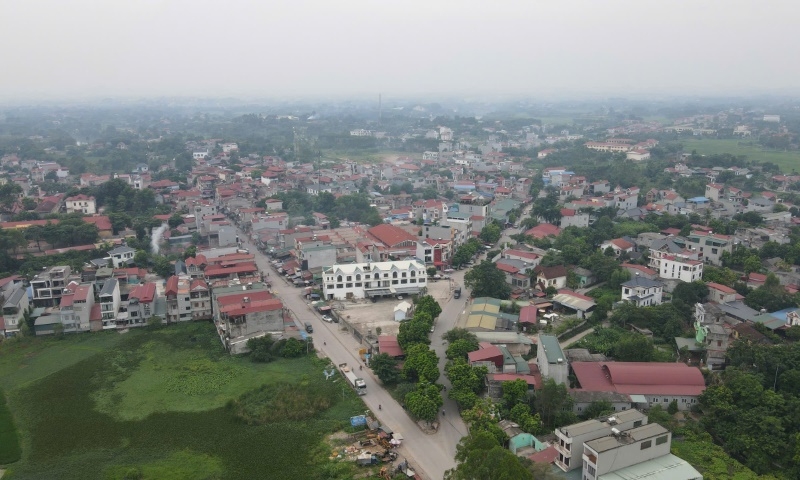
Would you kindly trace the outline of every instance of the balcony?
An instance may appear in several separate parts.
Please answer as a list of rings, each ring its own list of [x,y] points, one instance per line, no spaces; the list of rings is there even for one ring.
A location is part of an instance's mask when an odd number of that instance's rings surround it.
[[[591,465],[596,467],[597,463],[597,458],[595,455],[591,454],[584,454],[582,457],[583,460],[590,463]]]

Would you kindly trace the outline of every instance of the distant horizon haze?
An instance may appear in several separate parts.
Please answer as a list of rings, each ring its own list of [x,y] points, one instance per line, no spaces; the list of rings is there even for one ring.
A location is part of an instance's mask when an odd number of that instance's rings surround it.
[[[800,8],[795,2],[705,1],[640,2],[631,0],[499,1],[428,1],[304,0],[268,2],[189,0],[140,0],[133,2],[32,0],[0,3],[0,29],[6,38],[0,45],[5,74],[0,75],[0,100],[16,102],[78,99],[167,97],[242,98],[377,97],[379,93],[395,98],[425,96],[529,97],[687,95],[800,95],[800,42],[792,41]]]

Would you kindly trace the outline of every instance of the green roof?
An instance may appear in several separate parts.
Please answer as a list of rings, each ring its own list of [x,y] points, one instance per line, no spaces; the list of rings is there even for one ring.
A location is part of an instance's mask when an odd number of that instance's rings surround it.
[[[544,349],[548,363],[557,363],[560,358],[562,362],[566,361],[564,354],[556,337],[552,335],[543,335],[539,334],[539,347]]]

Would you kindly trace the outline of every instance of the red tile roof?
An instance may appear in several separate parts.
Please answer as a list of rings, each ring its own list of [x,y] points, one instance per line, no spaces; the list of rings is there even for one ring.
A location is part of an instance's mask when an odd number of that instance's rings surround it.
[[[546,448],[527,457],[530,460],[536,463],[553,463],[557,457],[558,458],[559,454],[555,447],[551,445]]]
[[[628,362],[573,362],[571,366],[583,390],[590,391],[614,391],[625,394],[692,396],[700,395],[705,389],[705,380],[700,370],[682,363]]]
[[[177,276],[173,275],[167,281],[165,287],[165,295],[168,296],[173,295],[177,295],[178,291],[178,284],[179,280]]]
[[[404,353],[397,340],[397,336],[383,335],[378,337],[379,349],[379,353],[385,353],[393,357],[402,356]]]
[[[561,232],[560,228],[552,224],[542,223],[526,231],[525,234],[535,238],[544,238],[548,236],[558,236]]]
[[[404,230],[393,225],[387,224],[382,224],[368,229],[369,234],[381,242],[390,247],[395,246],[407,241],[416,242],[417,238]]]
[[[735,294],[736,292],[734,289],[724,285],[717,283],[714,282],[710,282],[706,284],[708,288],[717,290],[727,294]]]
[[[246,263],[237,264],[230,266],[210,266],[205,269],[204,273],[206,277],[225,276],[233,274],[257,272],[259,268],[253,263],[250,262]]]
[[[271,299],[256,301],[251,300],[246,302],[243,300],[239,303],[230,304],[220,308],[220,312],[230,315],[235,315],[235,316],[258,312],[279,310],[283,308],[282,302],[278,299]]]
[[[230,294],[222,296],[217,298],[217,303],[220,307],[232,304],[239,304],[246,297],[251,299],[251,301],[261,301],[274,298],[274,295],[267,291],[243,291],[242,293]]]
[[[468,353],[468,359],[470,363],[481,361],[491,361],[499,366],[502,365],[503,359],[503,355],[498,347],[487,342],[480,342],[480,349]]]
[[[533,305],[527,305],[529,306],[522,307],[519,314],[519,323],[537,324],[537,307]]]
[[[156,285],[153,283],[147,283],[136,286],[129,294],[129,298],[137,298],[142,303],[152,303],[155,297],[156,293]]]

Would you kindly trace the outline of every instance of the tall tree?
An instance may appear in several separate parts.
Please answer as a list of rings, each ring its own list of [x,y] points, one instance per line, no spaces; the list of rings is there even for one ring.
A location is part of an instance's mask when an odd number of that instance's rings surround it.
[[[511,287],[506,281],[505,275],[495,264],[485,259],[484,261],[472,268],[464,277],[464,282],[467,287],[472,288],[472,297],[491,297],[501,299],[509,299],[511,292]]]

